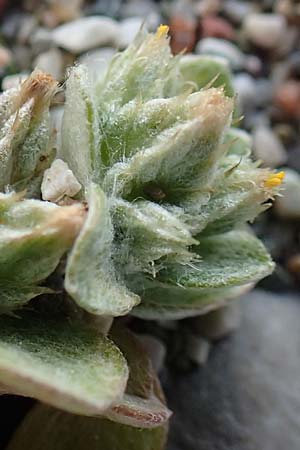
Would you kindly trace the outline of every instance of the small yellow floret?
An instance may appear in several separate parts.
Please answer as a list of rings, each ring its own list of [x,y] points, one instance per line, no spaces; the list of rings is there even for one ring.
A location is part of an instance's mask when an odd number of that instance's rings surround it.
[[[168,31],[169,31],[169,27],[166,25],[160,25],[157,30],[157,33],[156,34],[158,38],[160,38],[167,35]]]
[[[276,187],[281,185],[284,178],[285,174],[282,170],[281,172],[270,174],[269,176],[265,181],[265,187],[270,188]]]

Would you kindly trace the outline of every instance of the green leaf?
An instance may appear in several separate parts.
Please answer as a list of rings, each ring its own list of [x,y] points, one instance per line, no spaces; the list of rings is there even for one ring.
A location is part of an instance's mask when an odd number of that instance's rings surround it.
[[[143,275],[128,277],[128,285],[133,291],[138,293],[142,300],[141,304],[132,311],[133,315],[148,319],[158,319],[162,317],[168,319],[177,319],[205,313],[221,306],[226,302],[248,290],[250,285],[271,273],[274,267],[270,257],[263,245],[257,238],[247,232],[234,230],[228,233],[210,237],[202,237],[197,250],[201,260],[187,264],[167,264],[157,275],[155,279]]]
[[[249,221],[253,221],[257,215],[267,209],[271,205],[265,201],[274,195],[266,185],[265,181],[269,178],[269,174],[267,170],[258,168],[256,164],[247,157],[243,157],[233,153],[222,160],[216,176],[211,186],[205,190],[187,195],[181,199],[180,205],[184,211],[184,215],[179,217],[190,228],[191,232],[199,238],[201,233],[207,235],[220,234],[242,225]]]
[[[232,76],[229,66],[226,60],[220,57],[201,55],[183,55],[179,61],[179,69],[184,81],[185,85],[195,83],[197,91],[209,85],[216,87],[220,87],[224,86],[225,94],[230,97],[233,97],[234,93],[233,85],[231,80]]]
[[[150,185],[157,186],[164,194],[164,201],[173,202],[177,200],[187,191],[198,190],[209,182],[215,171],[218,160],[224,153],[224,149],[220,144],[223,131],[231,117],[232,107],[232,101],[224,96],[221,90],[211,89],[201,93],[202,101],[200,108],[198,100],[194,106],[197,113],[197,117],[177,125],[161,134],[151,147],[142,150],[135,154],[128,162],[115,164],[113,168],[108,172],[104,181],[104,189],[112,191],[115,195],[119,195],[128,200],[132,200],[145,195],[145,190]]]
[[[66,450],[70,449],[75,450],[164,450],[166,441],[167,432],[167,428],[162,426],[154,429],[139,429],[112,422],[108,420],[72,415],[54,409],[45,405],[36,405],[27,415],[25,419],[14,435],[7,449],[8,450],[21,450],[27,449],[34,450]]]
[[[122,399],[111,407],[105,414],[106,417],[114,421],[128,425],[141,428],[154,428],[166,423],[171,415],[171,411],[165,406],[165,399],[158,379],[145,350],[136,336],[127,330],[114,325],[111,331],[111,337],[121,350],[126,358],[129,368],[129,377],[126,392]]]
[[[162,319],[169,320],[178,320],[204,314],[223,306],[233,299],[242,295],[249,291],[253,287],[253,283],[227,288],[219,288],[208,290],[193,288],[183,288],[179,286],[172,286],[158,283],[148,289],[146,289],[142,295],[142,303],[132,310],[131,314],[137,317],[147,320],[158,320]]]
[[[97,93],[99,104],[99,108],[102,113],[117,109],[137,97],[144,101],[153,98],[162,98],[164,87],[171,72],[176,70],[175,65],[177,61],[172,55],[169,44],[169,39],[167,36],[167,29],[159,28],[156,34],[151,34],[142,29],[128,48],[114,57],[107,71],[106,77],[100,80],[97,86]]]
[[[167,257],[172,260],[188,261],[193,259],[193,254],[188,251],[188,247],[198,243],[191,235],[186,225],[179,220],[162,206],[148,201],[138,201],[131,203],[119,199],[114,201],[113,206],[113,221],[117,236],[115,248],[116,248],[114,257],[118,264],[124,267],[124,272],[129,273],[141,270],[153,273],[153,261],[157,260],[162,257]]]
[[[3,191],[6,185],[11,185],[19,190],[23,189],[23,183],[26,182],[26,186],[33,194],[38,195],[42,172],[51,162],[51,138],[49,116],[49,108],[50,102],[57,89],[57,82],[52,77],[37,70],[35,70],[21,86],[20,89],[10,91],[4,94],[4,98],[0,103],[0,117],[2,124],[0,135],[0,158],[1,162],[0,171],[0,189]]]
[[[241,157],[248,157],[251,153],[252,143],[252,139],[250,135],[245,131],[241,129],[235,128],[230,128],[227,132],[224,137],[224,144],[229,144],[229,149],[228,147],[227,156],[232,154],[237,155]]]
[[[126,385],[128,371],[125,359],[112,342],[95,331],[77,323],[72,323],[61,318],[62,316],[42,318],[35,313],[23,313],[20,318],[0,317],[0,383],[4,385],[13,393],[36,398],[44,402],[73,413],[88,415],[100,414],[121,398]]]
[[[67,162],[77,179],[82,185],[87,186],[94,177],[99,179],[102,171],[101,163],[97,155],[97,150],[100,138],[100,132],[97,113],[94,99],[95,93],[87,69],[83,66],[75,66],[71,71],[66,84],[66,99],[62,127],[62,147],[60,153],[60,157]]]
[[[126,314],[139,302],[139,298],[135,295],[126,289],[121,280],[117,279],[117,274],[113,265],[112,258],[112,251],[113,231],[109,211],[108,201],[104,193],[99,186],[92,184],[90,188],[88,201],[89,205],[88,215],[84,225],[68,257],[65,279],[65,287],[67,291],[80,307],[93,314],[100,315],[117,316]]]
[[[251,282],[257,281],[271,273],[274,267],[273,263],[263,244],[255,237],[247,232],[234,230],[227,233],[214,236],[201,238],[200,245],[195,249],[202,259],[198,262],[185,265],[171,264],[159,273],[159,280],[172,285],[180,285],[184,287],[201,288],[216,288],[240,285]]]
[[[64,253],[70,248],[78,233],[84,220],[85,212],[80,204],[62,207],[49,203],[36,200],[23,200],[20,194],[10,193],[12,194],[0,194],[0,219],[1,223],[0,232],[0,311],[5,312],[12,310],[34,297],[48,291],[37,286],[54,271]]]
[[[52,293],[52,290],[45,287],[20,285],[16,285],[10,286],[9,283],[0,283],[0,287],[1,291],[0,296],[0,314],[7,314],[13,311],[22,307],[32,299],[40,295],[48,293]]]

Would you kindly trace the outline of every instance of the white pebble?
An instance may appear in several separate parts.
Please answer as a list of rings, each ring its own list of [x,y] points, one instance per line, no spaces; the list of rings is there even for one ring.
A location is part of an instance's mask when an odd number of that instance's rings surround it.
[[[120,22],[120,27],[117,40],[117,47],[121,49],[123,49],[127,47],[133,40],[140,29],[144,21],[144,19],[139,17],[132,17],[124,20]]]
[[[42,196],[43,200],[57,202],[65,196],[73,197],[80,191],[81,187],[80,183],[78,182],[73,173],[66,163],[60,159],[56,159],[52,164],[50,168],[45,171],[41,187]]]
[[[106,70],[111,60],[116,52],[116,50],[112,48],[108,47],[104,47],[102,48],[90,51],[81,55],[78,59],[79,62],[87,67],[91,75],[95,80],[99,80],[106,72]]]
[[[233,82],[234,88],[237,95],[238,104],[242,110],[248,110],[254,106],[256,102],[256,87],[254,79],[249,74],[245,73],[240,73],[234,77]]]
[[[42,53],[35,59],[34,64],[35,67],[43,71],[43,72],[51,74],[56,80],[61,80],[63,76],[64,72],[64,59],[60,50],[55,48],[54,48]]]
[[[285,177],[282,186],[282,196],[276,198],[274,206],[274,209],[277,215],[283,218],[288,219],[300,220],[300,175],[295,171],[291,169],[285,169]]]
[[[271,128],[267,126],[262,125],[258,125],[253,132],[253,150],[254,154],[257,159],[262,160],[264,166],[270,167],[274,168],[282,165],[286,162],[287,158],[287,154],[285,149],[283,145]]]
[[[158,373],[162,369],[164,362],[166,354],[166,348],[163,342],[154,336],[150,335],[143,334],[138,336],[142,343],[152,363],[154,370]]]
[[[191,360],[198,365],[203,365],[207,362],[210,350],[211,345],[209,341],[197,335],[193,334],[189,334],[188,337],[188,349],[187,347],[188,354]]]
[[[21,72],[23,73],[12,74],[14,75],[7,75],[7,76],[3,78],[2,82],[2,86],[1,86],[3,91],[13,88],[18,88],[23,81],[29,76],[29,73]]]
[[[102,16],[93,16],[89,17],[85,17],[62,25],[53,30],[52,34],[52,38],[55,44],[73,53],[78,54],[99,46],[99,47],[111,44],[115,45],[119,31],[119,27],[116,21],[110,18]]]
[[[278,47],[281,43],[285,36],[287,29],[285,18],[283,16],[276,14],[258,14],[254,13],[246,16],[243,25],[243,29],[246,36],[251,42],[260,47],[271,49]]]
[[[245,57],[243,53],[239,50],[237,46],[228,41],[223,39],[211,38],[204,38],[198,42],[196,47],[195,52],[199,54],[209,54],[221,56],[225,58],[230,62],[231,66],[235,69],[240,69],[243,65],[245,61]]]

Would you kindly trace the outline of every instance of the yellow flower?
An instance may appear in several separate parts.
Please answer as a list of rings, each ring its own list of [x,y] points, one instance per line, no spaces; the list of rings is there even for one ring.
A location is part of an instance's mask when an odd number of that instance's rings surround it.
[[[160,25],[157,30],[157,33],[156,34],[158,38],[160,38],[166,36],[169,30],[169,27],[166,25]]]
[[[281,171],[282,172],[274,173],[270,174],[264,183],[265,187],[270,188],[277,187],[281,185],[285,175],[285,172]]]

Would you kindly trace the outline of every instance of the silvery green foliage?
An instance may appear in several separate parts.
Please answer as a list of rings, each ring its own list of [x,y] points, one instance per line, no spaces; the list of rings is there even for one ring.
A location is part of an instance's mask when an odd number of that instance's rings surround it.
[[[36,72],[17,90],[9,91],[0,97],[1,142],[0,146],[0,312],[11,316],[1,318],[0,347],[0,382],[3,390],[33,397],[72,413],[102,416],[123,424],[119,431],[133,440],[127,426],[143,428],[159,427],[167,421],[170,414],[148,359],[134,337],[123,330],[113,327],[109,337],[104,337],[112,318],[130,313],[143,318],[181,318],[204,313],[239,295],[273,270],[273,264],[264,246],[244,225],[269,206],[268,202],[278,191],[284,173],[275,174],[260,168],[250,157],[250,139],[244,132],[230,127],[234,105],[228,68],[220,60],[207,57],[173,57],[170,51],[166,27],[162,25],[154,35],[142,30],[128,49],[114,57],[106,73],[95,82],[86,67],[79,65],[71,68],[66,85],[66,100],[62,131],[62,147],[59,152],[61,170],[55,179],[55,170],[45,171],[51,163],[51,140],[47,122],[50,101],[56,90],[56,83],[48,77]],[[76,187],[76,198],[58,197],[57,204],[40,200],[40,186],[44,172],[43,188],[69,192],[64,169]],[[103,429],[114,429],[103,420]],[[24,306],[33,298],[29,309]],[[151,434],[145,434],[148,445]],[[64,306],[53,312],[61,302]]]

